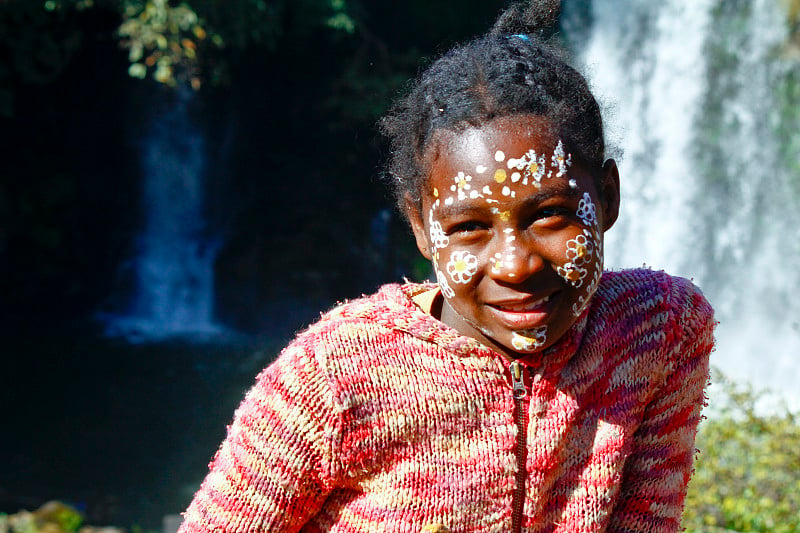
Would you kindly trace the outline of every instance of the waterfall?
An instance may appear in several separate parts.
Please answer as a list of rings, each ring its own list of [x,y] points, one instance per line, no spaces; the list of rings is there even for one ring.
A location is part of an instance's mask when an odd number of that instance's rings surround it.
[[[716,308],[718,348],[712,355],[712,364],[737,381],[776,391],[791,405],[800,405],[797,384],[800,372],[800,306],[800,182],[796,158],[784,157],[787,139],[781,135],[781,105],[776,88],[797,65],[781,58],[778,51],[787,38],[787,22],[781,3],[774,0],[664,0],[593,0],[588,18],[592,22],[575,47],[595,93],[608,110],[609,139],[624,153],[620,163],[622,200],[620,220],[607,234],[607,265],[611,268],[646,265],[695,280]]]
[[[213,321],[214,283],[214,260],[219,246],[210,237],[204,218],[206,157],[204,137],[190,118],[190,104],[195,95],[189,88],[179,88],[167,111],[154,117],[148,134],[141,143],[142,193],[142,228],[136,243],[136,256],[132,262],[132,293],[128,310],[122,315],[106,316],[109,336],[122,336],[133,342],[155,341],[178,336],[189,338],[216,336],[223,331]]]

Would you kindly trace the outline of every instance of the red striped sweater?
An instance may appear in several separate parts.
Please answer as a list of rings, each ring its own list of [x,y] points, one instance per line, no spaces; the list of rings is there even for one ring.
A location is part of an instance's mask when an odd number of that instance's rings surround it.
[[[704,400],[714,321],[711,308],[698,289],[686,280],[647,270],[606,272],[591,304],[570,331],[552,347],[525,360],[527,395],[516,404],[509,383],[508,362],[503,356],[445,326],[416,307],[409,298],[430,286],[411,284],[386,286],[375,295],[340,305],[296,338],[260,376],[242,403],[204,482],[187,511],[181,532],[329,531],[348,532],[511,532],[518,465],[517,435],[522,422],[525,471],[521,526],[527,532],[678,532],[685,491],[692,469],[695,434]],[[513,414],[521,408],[522,421]]]

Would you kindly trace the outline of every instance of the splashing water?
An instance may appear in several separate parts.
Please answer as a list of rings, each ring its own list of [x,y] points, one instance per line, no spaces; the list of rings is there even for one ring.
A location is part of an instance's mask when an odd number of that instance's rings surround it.
[[[793,66],[775,53],[787,37],[787,24],[779,3],[773,1],[735,2],[716,0],[668,0],[664,2],[593,0],[588,40],[579,54],[599,100],[612,99],[609,126],[610,141],[621,147],[622,212],[619,222],[607,235],[607,265],[613,268],[644,264],[695,280],[715,307],[720,324],[717,331],[718,346],[711,363],[736,380],[777,391],[791,406],[800,405],[797,383],[800,373],[800,238],[800,176],[781,155],[781,104],[774,89]]]

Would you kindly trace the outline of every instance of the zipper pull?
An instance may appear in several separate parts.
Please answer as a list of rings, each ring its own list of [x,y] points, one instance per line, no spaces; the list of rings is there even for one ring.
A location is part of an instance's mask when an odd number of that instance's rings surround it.
[[[509,368],[512,382],[513,396],[516,399],[521,399],[527,396],[527,390],[524,383],[524,366],[515,360],[510,363]]]

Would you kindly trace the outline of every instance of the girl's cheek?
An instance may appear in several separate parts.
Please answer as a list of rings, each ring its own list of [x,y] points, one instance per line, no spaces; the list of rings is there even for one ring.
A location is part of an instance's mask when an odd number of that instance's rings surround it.
[[[446,250],[434,249],[432,256],[432,263],[437,282],[445,298],[452,299],[455,295],[455,293],[446,274],[447,255]],[[443,256],[445,257],[443,265]]]
[[[599,251],[598,240],[595,231],[584,229],[580,234],[566,242],[565,261],[556,267],[557,273],[569,284],[575,288],[581,288],[586,282],[587,278],[597,266],[600,250]]]
[[[429,235],[433,254],[438,250],[446,248],[449,244],[449,238],[443,230],[440,222],[436,220],[433,214],[433,208],[429,212],[428,223],[429,221]]]
[[[594,294],[599,284],[603,269],[603,263],[602,240],[598,239],[595,243],[595,250],[593,260],[587,269],[587,273],[584,279],[584,288],[572,308],[574,316],[579,316],[587,306],[591,298]]]
[[[433,254],[433,258],[432,262],[438,283],[445,297],[451,299],[455,296],[455,291],[459,286],[468,284],[472,281],[478,270],[478,257],[466,250],[454,249],[450,246],[442,249],[436,249]]]
[[[580,315],[598,286],[603,267],[603,242],[596,215],[596,208],[588,193],[584,193],[576,213],[586,227],[576,237],[567,241],[565,252],[565,261],[556,268],[557,272],[568,284],[577,289],[581,289],[577,300],[573,305],[573,312],[575,316]]]
[[[449,255],[444,266],[444,268],[450,282],[456,284],[467,284],[471,282],[478,270],[478,258],[470,252],[465,250],[454,250]]]
[[[431,247],[431,258],[432,264],[437,281],[444,296],[449,299],[454,297],[455,293],[450,284],[450,280],[446,274],[447,270],[447,265],[451,262],[447,249],[450,243],[448,237],[443,230],[440,222],[434,216],[434,210],[439,200],[429,212],[428,217],[428,224],[429,240]]]

